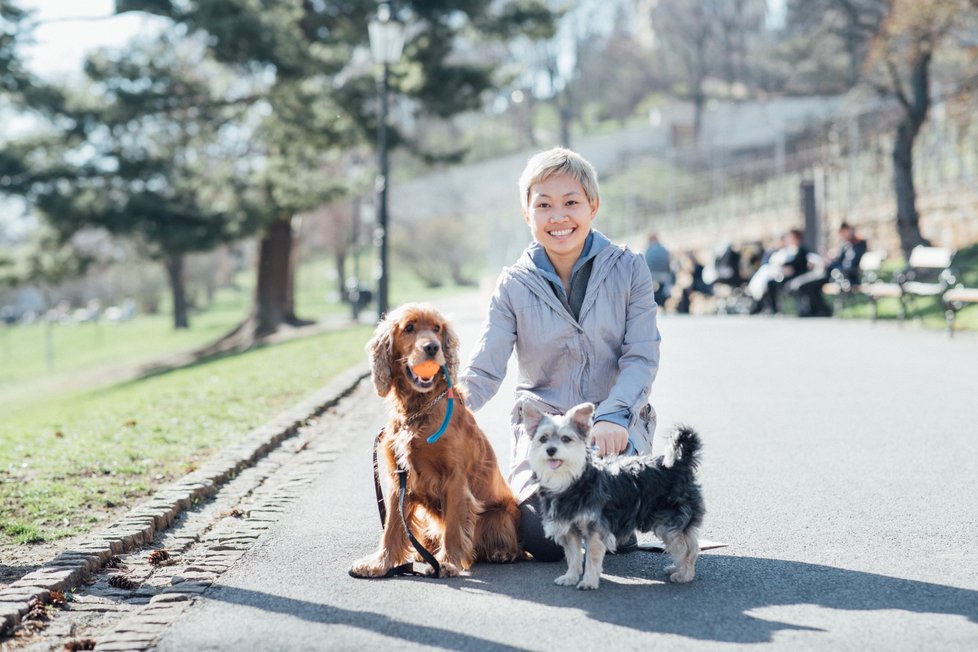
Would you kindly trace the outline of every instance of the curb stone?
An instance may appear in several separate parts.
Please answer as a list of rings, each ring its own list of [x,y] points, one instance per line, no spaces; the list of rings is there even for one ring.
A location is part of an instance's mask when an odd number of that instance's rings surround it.
[[[291,408],[281,413],[269,422],[250,431],[243,440],[226,448],[205,465],[159,491],[106,528],[90,535],[86,539],[0,591],[0,639],[11,634],[28,611],[28,603],[33,597],[49,603],[51,591],[67,592],[81,584],[89,574],[100,569],[109,558],[150,543],[157,532],[167,529],[178,515],[217,492],[219,488],[245,468],[251,467],[312,418],[320,415],[350,393],[370,372],[365,364],[360,364],[342,373],[326,386]],[[192,578],[182,589],[189,593],[189,584],[199,584],[199,578]]]

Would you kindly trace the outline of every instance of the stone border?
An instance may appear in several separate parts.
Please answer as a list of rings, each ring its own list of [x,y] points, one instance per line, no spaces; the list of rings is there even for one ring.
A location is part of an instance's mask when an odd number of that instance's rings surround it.
[[[77,586],[92,573],[98,571],[109,558],[150,543],[157,532],[165,531],[173,522],[177,515],[216,493],[219,488],[243,469],[252,466],[313,417],[320,415],[350,393],[370,373],[365,364],[360,364],[342,373],[326,386],[264,425],[250,431],[243,440],[225,449],[201,468],[186,475],[175,483],[156,492],[149,500],[138,505],[120,519],[104,529],[92,534],[80,543],[0,591],[0,637],[5,637],[13,632],[29,609],[28,603],[35,598],[49,603],[51,591],[66,592]]]

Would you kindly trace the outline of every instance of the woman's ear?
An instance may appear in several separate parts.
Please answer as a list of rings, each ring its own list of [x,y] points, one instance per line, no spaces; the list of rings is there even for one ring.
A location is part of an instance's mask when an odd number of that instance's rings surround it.
[[[387,319],[379,323],[371,340],[365,346],[369,356],[372,378],[377,394],[385,398],[391,389],[392,383],[393,339],[394,322]]]

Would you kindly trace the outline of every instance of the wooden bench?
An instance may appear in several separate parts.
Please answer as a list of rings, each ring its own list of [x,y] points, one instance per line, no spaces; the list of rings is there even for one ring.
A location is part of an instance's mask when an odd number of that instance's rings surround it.
[[[873,320],[878,316],[878,301],[882,298],[896,298],[899,302],[899,315],[901,320],[906,319],[916,298],[927,297],[936,298],[943,301],[943,296],[949,287],[949,279],[953,277],[949,269],[954,252],[947,248],[920,246],[913,248],[905,269],[891,282],[876,281],[860,284],[859,292],[870,300],[873,308]]]

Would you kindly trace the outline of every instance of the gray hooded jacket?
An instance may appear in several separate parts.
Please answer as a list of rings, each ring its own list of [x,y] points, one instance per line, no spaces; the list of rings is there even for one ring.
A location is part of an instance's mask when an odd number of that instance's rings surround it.
[[[495,394],[506,373],[507,363],[515,347],[519,373],[512,416],[513,436],[510,453],[510,483],[521,501],[536,491],[528,463],[529,439],[522,430],[517,407],[522,399],[534,400],[545,412],[557,414],[585,401],[596,403],[595,419],[619,422],[620,413],[627,414],[629,439],[638,453],[650,452],[656,417],[647,399],[658,368],[660,339],[650,273],[643,257],[624,246],[614,245],[596,231],[592,271],[578,320],[566,309],[535,264],[528,249],[513,266],[504,269],[500,275],[479,342],[459,379],[468,391],[468,405],[476,411]]]

